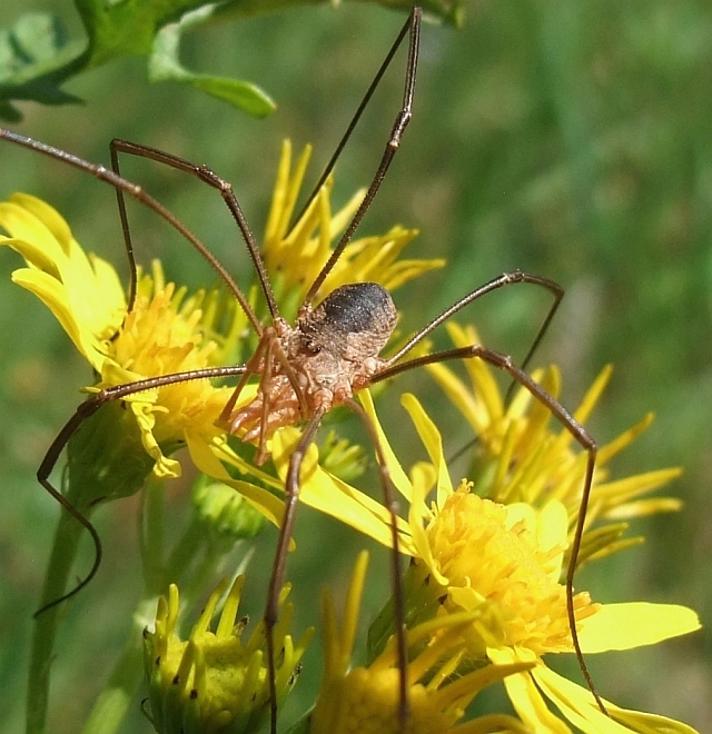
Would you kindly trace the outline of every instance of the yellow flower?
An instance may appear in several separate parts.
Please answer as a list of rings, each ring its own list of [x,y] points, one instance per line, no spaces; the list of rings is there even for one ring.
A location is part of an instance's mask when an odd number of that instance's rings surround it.
[[[601,714],[590,692],[553,673],[545,665],[542,655],[573,651],[566,615],[565,587],[560,583],[564,558],[569,544],[567,511],[559,499],[551,499],[540,507],[521,502],[504,505],[476,496],[467,481],[454,488],[447,470],[440,433],[413,395],[403,395],[403,403],[429,455],[430,463],[416,465],[409,480],[396,461],[380,426],[379,432],[395,485],[409,501],[409,535],[415,562],[410,571],[447,613],[466,612],[478,615],[469,628],[468,643],[473,662],[490,660],[497,663],[534,662],[533,669],[505,678],[505,687],[520,718],[536,731],[569,732],[568,726],[548,710],[543,697],[553,701],[566,719],[585,732],[648,732],[643,723],[648,714],[627,711],[607,702],[610,719]],[[592,604],[587,592],[575,596],[575,614],[582,651],[587,654],[645,646],[700,629],[697,615],[690,609],[676,605],[640,603]],[[665,718],[667,731],[692,732],[688,726]],[[363,403],[373,420],[377,421],[373,405],[365,392]],[[436,497],[428,503],[425,499],[434,487]],[[412,588],[412,578],[405,583]],[[568,705],[558,705],[562,698]]]
[[[323,601],[325,668],[321,690],[311,718],[310,734],[344,734],[355,732],[366,734],[398,734],[399,676],[394,640],[367,666],[350,667],[369,554],[362,552],[358,558],[347,595],[343,623],[338,627],[332,597],[326,592]],[[410,713],[406,730],[407,734],[469,734],[492,731],[527,732],[520,722],[510,716],[492,715],[459,724],[467,707],[483,688],[510,675],[531,668],[533,663],[490,664],[457,678],[453,676],[464,653],[463,629],[471,623],[472,615],[454,613],[418,625],[407,632],[408,647],[414,650],[408,663],[407,674]]]
[[[409,477],[398,462],[379,423],[368,390],[358,395],[375,425],[393,484],[409,504],[408,519],[398,518],[400,550],[415,559],[405,580],[411,612],[439,607],[424,600],[445,601],[439,606],[447,613],[463,612],[477,616],[468,628],[467,641],[472,663],[536,663],[530,671],[509,676],[504,684],[521,719],[536,731],[568,732],[568,726],[548,709],[542,696],[556,703],[563,716],[584,731],[646,731],[644,722],[656,719],[653,715],[627,711],[608,703],[613,719],[604,718],[589,692],[548,670],[542,656],[573,650],[566,614],[565,589],[559,580],[570,541],[568,510],[558,497],[535,504],[517,502],[506,505],[476,496],[467,481],[454,488],[448,472],[439,431],[412,395],[403,395],[403,403],[427,451],[430,461],[416,463]],[[575,613],[580,643],[585,654],[631,649],[692,632],[700,627],[695,612],[682,606],[644,603],[594,604],[587,593],[576,594]],[[337,518],[387,546],[391,544],[389,516],[383,505],[320,467],[316,447],[311,446],[305,458],[300,499]],[[272,441],[272,455],[280,475],[284,474],[298,430],[291,428],[276,433]],[[659,717],[671,731],[692,732],[686,725]],[[224,453],[222,459],[241,471],[239,462]],[[577,711],[557,704],[564,697]],[[426,500],[434,489],[434,499]],[[275,490],[281,484],[272,480]]]
[[[291,227],[297,200],[311,154],[311,146],[305,147],[292,171],[292,148],[289,140],[284,140],[271,206],[264,237],[263,250],[267,267],[275,282],[275,290],[281,305],[287,308],[287,315],[291,316],[303,299],[309,287],[331,254],[334,242],[347,226],[363,199],[365,189],[358,191],[337,213],[332,213],[330,197],[334,176],[329,178],[296,224]],[[360,238],[349,243],[316,295],[317,303],[338,287],[347,283],[371,281],[379,283],[391,291],[433,269],[442,267],[445,261],[441,259],[421,260],[398,259],[401,252],[417,234],[417,230],[404,228],[396,225],[383,235]]]
[[[566,508],[571,536],[578,514],[586,457],[570,435],[528,391],[520,389],[507,407],[490,366],[481,360],[473,359],[464,361],[470,384],[466,384],[442,363],[426,367],[472,428],[477,441],[473,452],[478,494],[501,503],[526,502],[540,508],[553,499],[559,499]],[[678,510],[682,503],[674,497],[645,497],[681,474],[679,467],[654,470],[621,479],[611,479],[608,464],[653,422],[653,413],[648,413],[643,419],[610,442],[599,447],[585,532],[579,560],[602,557],[640,542],[641,538],[622,538],[629,519],[655,513]],[[601,372],[573,414],[580,423],[585,423],[609,382],[613,370],[608,365]],[[533,377],[550,395],[559,397],[561,378],[558,369],[554,366],[533,373]],[[452,322],[447,325],[450,337],[457,347],[479,343],[477,332],[471,327],[463,328]],[[611,521],[591,529],[597,520]]]
[[[179,614],[179,594],[176,585],[170,585],[168,596],[159,599],[154,632],[144,631],[145,664],[148,681],[153,722],[159,734],[209,734],[213,732],[224,734],[247,734],[256,730],[269,711],[269,685],[266,661],[266,643],[262,621],[245,642],[243,638],[247,622],[237,616],[244,577],[240,576],[234,582],[225,600],[219,620],[212,631],[211,622],[220,598],[225,590],[225,584],[220,585],[212,594],[187,640],[180,639],[177,629]],[[277,649],[281,651],[277,664],[276,685],[279,701],[283,700],[296,681],[302,656],[313,632],[309,629],[296,644],[288,630],[293,614],[293,605],[284,602],[290,590],[285,587],[280,598],[280,620],[273,633]]]
[[[0,237],[0,243],[17,250],[28,266],[13,272],[13,281],[37,295],[52,312],[99,377],[87,392],[160,375],[227,364],[238,354],[245,359],[247,319],[235,302],[214,292],[188,295],[186,289],[166,281],[159,263],[139,278],[135,306],[127,313],[126,298],[116,271],[108,262],[81,249],[63,218],[49,205],[29,195],[16,194],[0,206],[0,225],[11,237]],[[269,487],[281,489],[280,482],[244,463],[231,451],[215,421],[233,390],[229,387],[215,387],[207,380],[193,380],[122,397],[136,423],[143,448],[151,459],[153,473],[159,477],[178,477],[181,465],[168,454],[186,442],[201,468],[211,465],[217,478],[231,478],[215,463],[215,457],[237,466],[239,473],[256,477]],[[332,217],[330,199],[332,178],[325,184],[294,228],[289,228],[311,150],[306,147],[292,173],[291,143],[284,141],[263,247],[264,255],[282,308],[287,316],[300,304],[308,285],[331,254],[333,240],[344,229],[364,194],[359,192]],[[405,260],[398,257],[417,232],[396,226],[386,234],[352,241],[323,285],[319,297],[347,281],[372,280],[392,289],[442,264],[442,260]],[[324,461],[349,478],[360,473],[360,455],[338,438],[327,442]],[[281,500],[252,482],[240,481],[236,486],[254,507],[277,524],[281,516]],[[122,414],[104,408],[102,429],[116,444],[116,434],[126,436]],[[254,384],[242,393],[245,401],[254,393]],[[136,487],[111,493],[124,494]]]
[[[202,368],[223,363],[224,355],[231,351],[246,320],[232,302],[224,303],[216,293],[200,291],[189,296],[186,290],[165,281],[160,263],[154,261],[151,274],[140,275],[134,309],[128,314],[124,293],[117,274],[111,265],[93,254],[87,254],[75,240],[67,223],[51,206],[29,195],[15,193],[9,201],[0,203],[0,224],[11,236],[0,238],[0,244],[13,248],[25,259],[26,267],[13,271],[12,280],[36,295],[53,313],[77,348],[98,375],[98,381],[89,391],[169,373]],[[154,462],[153,471],[157,476],[179,476],[180,464],[165,455],[184,439],[186,430],[204,443],[219,432],[214,422],[230,393],[230,388],[215,388],[206,380],[175,384],[159,390],[145,391],[125,398],[138,426],[143,446]],[[226,332],[218,335],[216,325],[227,312],[229,318]]]

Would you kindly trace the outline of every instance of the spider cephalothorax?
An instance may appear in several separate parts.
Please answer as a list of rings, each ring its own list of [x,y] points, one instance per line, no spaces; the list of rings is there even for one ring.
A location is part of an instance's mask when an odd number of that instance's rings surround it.
[[[354,392],[368,385],[372,376],[384,366],[384,361],[378,356],[392,334],[397,321],[397,313],[390,295],[380,284],[368,282],[343,285],[332,292],[314,309],[307,306],[301,310],[295,326],[291,326],[281,319],[265,329],[253,357],[247,363],[247,372],[219,419],[220,424],[244,440],[259,440],[259,456],[264,458],[266,454],[264,443],[276,429],[321,414],[351,398]],[[236,403],[251,373],[261,375],[257,393],[249,402],[236,408]]]

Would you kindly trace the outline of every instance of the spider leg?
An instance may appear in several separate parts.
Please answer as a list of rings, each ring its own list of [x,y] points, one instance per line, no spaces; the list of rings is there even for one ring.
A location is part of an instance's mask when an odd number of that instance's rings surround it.
[[[566,575],[566,599],[567,613],[574,649],[580,668],[588,687],[602,712],[608,714],[604,704],[596,689],[586,664],[577,633],[574,609],[574,595],[573,582],[584,530],[586,515],[590,497],[597,452],[597,444],[586,430],[557,399],[550,395],[525,372],[513,363],[511,357],[479,345],[451,349],[416,358],[394,366],[388,366],[372,378],[372,384],[417,367],[449,360],[479,358],[506,373],[531,394],[533,398],[543,404],[581,446],[588,455],[583,487]]]
[[[270,402],[268,399],[268,394],[272,377],[273,366],[272,353],[275,340],[269,340],[266,347],[265,358],[265,366],[260,385],[263,395],[262,404],[260,414],[258,451],[254,462],[260,467],[265,462],[267,455],[266,447],[267,433],[267,429],[269,420]]]
[[[47,601],[34,613],[35,617],[75,595],[90,582],[98,570],[102,557],[102,546],[98,533],[89,519],[64,496],[49,480],[51,474],[62,452],[80,425],[106,403],[148,390],[182,382],[199,379],[234,376],[243,373],[244,366],[226,366],[173,373],[106,388],[82,402],[62,428],[48,449],[37,471],[37,478],[43,488],[89,532],[93,540],[95,552],[94,560],[88,573],[69,591],[57,598]]]
[[[411,338],[409,342],[393,357],[388,360],[390,365],[399,359],[419,341],[452,315],[478,298],[494,290],[510,285],[524,283],[535,285],[547,290],[553,295],[553,300],[535,335],[530,347],[520,364],[521,369],[525,371],[536,350],[544,337],[556,313],[565,293],[564,288],[553,280],[521,271],[516,270],[497,277],[479,287],[460,299]],[[448,459],[448,464],[453,463],[465,452],[477,443],[478,438],[476,436],[455,451]],[[505,394],[505,405],[509,404],[517,380],[512,380]]]
[[[232,277],[208,248],[171,212],[159,202],[143,190],[141,186],[137,185],[99,164],[91,163],[65,151],[4,128],[0,128],[0,138],[20,146],[34,151],[83,171],[108,184],[118,191],[131,196],[145,206],[153,211],[183,236],[203,258],[210,263],[238,301],[258,335],[262,335],[262,327],[244,295]],[[126,246],[131,269],[135,271],[135,263],[130,239]],[[135,283],[133,287],[135,299]],[[132,277],[135,282],[135,273]]]
[[[270,579],[264,621],[266,642],[270,699],[270,734],[277,734],[277,716],[278,710],[276,684],[276,665],[274,645],[274,628],[278,619],[279,598],[284,582],[289,543],[292,537],[300,486],[300,472],[305,452],[317,432],[325,411],[321,409],[313,415],[307,424],[290,458],[285,483],[285,505],[272,572]]]
[[[266,349],[268,341],[264,336],[259,342],[254,353],[246,364],[244,372],[242,376],[222,410],[216,421],[216,425],[225,429],[231,432],[230,417],[243,390],[249,380],[251,375],[258,374],[258,369]]]
[[[409,715],[408,678],[408,655],[406,635],[404,598],[399,553],[399,542],[397,521],[399,509],[399,504],[396,498],[383,451],[378,436],[370,419],[360,404],[352,399],[343,403],[359,416],[367,431],[375,450],[385,505],[390,515],[392,547],[392,568],[394,611],[394,624],[396,639],[396,647],[399,670],[399,691],[398,724],[401,731],[405,731]]]
[[[280,315],[259,248],[231,184],[205,165],[198,165],[177,156],[152,147],[117,138],[111,141],[110,147],[112,168],[119,175],[119,152],[151,160],[194,176],[219,192],[239,228],[254,266],[272,318],[276,320]],[[124,198],[124,191],[117,187],[116,192],[120,218],[129,259],[132,262],[132,247]],[[203,246],[208,255],[204,255],[224,279],[225,267]],[[253,323],[258,319],[244,297],[239,300],[243,309]]]
[[[386,360],[386,367],[389,368],[397,362],[424,338],[452,316],[477,299],[491,292],[510,285],[524,283],[536,285],[550,291],[554,296],[554,301],[544,321],[540,327],[532,347],[525,357],[525,363],[530,359],[536,347],[541,340],[557,309],[564,293],[563,288],[553,280],[519,270],[504,273],[474,289],[444,310],[415,334],[393,355]]]
[[[331,255],[312,284],[305,298],[303,307],[311,304],[325,279],[341,255],[342,251],[350,241],[376,195],[400,144],[401,139],[411,119],[419,51],[420,30],[422,15],[422,9],[414,7],[382,66],[357,111],[356,116],[347,130],[325,172],[326,177],[367,103],[378,81],[407,32],[409,37],[409,43],[403,99],[401,108],[397,114],[387,143],[378,167],[364,198]],[[316,190],[322,185],[324,177],[323,173]]]
[[[416,18],[416,7],[410,13],[408,19],[402,28],[387,55],[372,80],[337,146],[305,203],[294,220],[295,223],[299,221],[332,172],[336,163],[352,134],[386,71],[389,67],[407,32],[415,22],[420,23],[420,17]]]

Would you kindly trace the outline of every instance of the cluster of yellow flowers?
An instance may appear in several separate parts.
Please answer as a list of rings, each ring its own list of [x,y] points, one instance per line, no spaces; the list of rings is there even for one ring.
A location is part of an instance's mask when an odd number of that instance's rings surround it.
[[[367,390],[358,395],[378,434],[391,479],[408,511],[397,520],[401,552],[412,558],[405,578],[408,661],[409,734],[473,734],[481,732],[693,732],[690,726],[656,715],[623,709],[606,700],[607,717],[589,692],[548,667],[551,655],[573,651],[561,574],[572,539],[585,464],[570,438],[524,390],[506,402],[489,367],[477,360],[467,361],[467,383],[441,364],[428,368],[477,435],[477,473],[464,481],[451,480],[438,425],[413,395],[402,395],[402,404],[423,448],[423,459],[405,469],[397,459]],[[0,240],[23,256],[27,265],[13,273],[12,280],[33,293],[50,309],[99,378],[90,391],[153,376],[223,364],[245,334],[246,318],[234,305],[215,292],[189,293],[166,280],[159,262],[140,276],[135,308],[128,314],[124,291],[112,266],[80,248],[63,218],[46,203],[18,193],[0,205],[0,226],[10,235]],[[257,732],[270,708],[264,630],[261,623],[244,642],[246,623],[236,617],[243,583],[240,576],[225,596],[226,586],[218,586],[186,641],[179,634],[178,590],[172,585],[144,636],[152,721],[159,732]],[[223,487],[231,487],[255,510],[278,527],[282,516],[282,494],[289,458],[301,431],[296,427],[281,428],[270,440],[271,464],[256,468],[214,423],[232,389],[202,379],[137,393],[124,399],[156,478],[178,477],[182,466],[170,453],[185,444],[196,468]],[[361,665],[351,665],[368,557],[363,553],[357,561],[340,622],[328,592],[323,599],[324,674],[313,710],[304,717],[297,730],[317,734],[402,734],[398,721],[400,675],[389,606],[379,620],[380,638]],[[285,142],[264,242],[265,259],[279,298],[292,312],[361,200],[363,191],[332,215],[329,180],[293,229],[289,226],[310,153],[306,149],[292,170],[291,146]],[[679,474],[673,468],[620,479],[609,478],[608,462],[651,422],[649,417],[600,449],[582,555],[591,562],[635,542],[621,536],[629,518],[678,508],[678,500],[645,496]],[[635,648],[694,631],[700,626],[694,611],[676,605],[639,603],[599,604],[581,590],[574,598],[578,635],[584,654]],[[386,546],[392,544],[388,511],[332,468],[357,462],[358,450],[341,442],[308,449],[302,472],[301,501],[344,522]],[[439,261],[404,260],[399,254],[416,233],[396,226],[384,235],[352,241],[324,284],[322,296],[345,282],[373,280],[393,289],[443,263]],[[295,683],[309,632],[296,643],[289,632],[292,616],[285,587],[276,638],[279,654],[275,671],[279,703]],[[513,708],[501,714],[465,715],[471,701],[487,687],[502,681]],[[580,421],[586,420],[611,375],[605,369],[573,415]],[[451,324],[448,331],[456,347],[478,342],[474,329]],[[551,395],[558,395],[560,379],[555,367],[533,374]],[[222,612],[213,632],[210,620],[221,602]],[[217,514],[225,522],[228,503]]]

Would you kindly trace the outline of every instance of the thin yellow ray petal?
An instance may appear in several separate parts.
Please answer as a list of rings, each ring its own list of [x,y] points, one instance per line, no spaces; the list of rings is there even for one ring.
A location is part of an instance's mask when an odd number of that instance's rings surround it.
[[[67,251],[73,239],[69,225],[56,209],[40,199],[32,195],[20,192],[16,192],[10,197],[10,201],[17,204],[26,210],[30,212],[46,226],[60,245]]]
[[[623,709],[615,706],[611,706],[608,711],[616,719],[634,731],[643,734],[700,734],[697,730],[686,724],[660,715],[649,713]]]
[[[557,717],[550,711],[532,679],[533,670],[527,672],[515,674],[504,679],[504,684],[511,702],[522,721],[534,731],[552,734],[571,734],[571,730]],[[510,648],[487,648],[487,657],[498,665],[512,664],[520,661],[521,657]],[[522,657],[526,662],[535,657],[531,653]]]
[[[542,665],[532,671],[532,675],[544,695],[560,710],[564,717],[585,734],[630,734],[630,730],[606,715],[601,711],[589,691],[550,670],[546,666]]]
[[[28,259],[32,265],[53,274],[58,274],[60,267],[68,262],[68,253],[54,236],[51,230],[33,213],[18,204],[11,201],[2,201],[0,205],[0,227],[6,231],[11,237],[4,244],[12,247],[20,254]]]
[[[430,364],[426,368],[443,390],[448,398],[464,417],[477,435],[482,434],[489,427],[489,417],[481,402],[474,396],[472,392],[455,374],[452,370],[442,364]]]
[[[358,393],[358,397],[366,413],[372,422],[378,436],[380,447],[383,452],[390,475],[390,477],[397,489],[409,502],[412,501],[412,487],[408,477],[397,458],[378,419],[372,397],[369,390],[363,390]]]
[[[408,393],[401,396],[401,403],[408,412],[425,447],[431,461],[437,471],[437,492],[436,501],[438,506],[442,506],[449,495],[453,493],[453,488],[442,446],[442,439],[441,434],[420,403],[413,394]]]
[[[585,423],[589,417],[591,413],[611,379],[613,367],[610,363],[601,370],[588,390],[574,413],[574,417],[578,422]]]
[[[278,231],[283,238],[287,232],[290,221],[293,214],[296,201],[299,194],[312,151],[311,145],[305,145],[296,163],[295,168],[290,180],[288,181],[285,199],[281,214],[282,214]]]
[[[282,501],[264,489],[245,481],[233,479],[224,468],[213,451],[214,446],[205,443],[203,439],[186,431],[185,438],[192,461],[201,472],[230,486],[244,496],[246,500],[275,526],[280,527],[282,521],[284,506]]]
[[[77,321],[66,296],[66,291],[57,279],[41,271],[23,268],[12,272],[12,281],[37,296],[53,314],[77,349],[89,362],[96,371],[101,372],[105,357],[96,339]]]
[[[655,497],[626,503],[616,506],[603,514],[604,517],[612,519],[627,519],[648,516],[663,513],[676,512],[681,510],[684,504],[679,498],[669,497]]]
[[[612,501],[616,504],[632,499],[642,494],[650,492],[682,475],[682,469],[678,467],[668,468],[669,469],[656,470],[635,475],[619,480],[596,485],[596,498],[599,502],[603,500]]]
[[[367,551],[361,551],[357,558],[349,585],[345,605],[341,639],[341,648],[343,657],[342,664],[343,669],[347,666],[352,654],[358,625],[359,614],[369,560],[369,555]]]
[[[284,139],[282,143],[275,182],[273,189],[272,199],[263,240],[270,243],[281,239],[280,226],[287,196],[287,190],[289,173],[291,166],[291,160],[292,148],[290,139]]]
[[[664,640],[693,632],[701,628],[697,614],[691,609],[680,605],[639,602],[607,604],[601,606],[595,614],[582,621],[579,633],[579,638],[583,652],[588,654],[604,652],[611,650],[625,650],[658,643]]]
[[[651,425],[654,420],[654,413],[649,412],[639,421],[611,441],[600,447],[597,456],[597,463],[601,465],[605,464],[629,445],[643,432]]]
[[[326,472],[317,463],[318,451],[313,444],[306,453],[304,458],[299,499],[303,503],[339,520],[389,548],[392,544],[390,521],[390,514],[383,504]],[[299,435],[298,429],[283,429],[276,433],[272,440],[272,456],[279,473],[282,477],[286,477],[287,464]],[[401,517],[397,521],[400,538],[400,550],[405,553],[412,554],[412,545],[409,538],[408,526]]]

